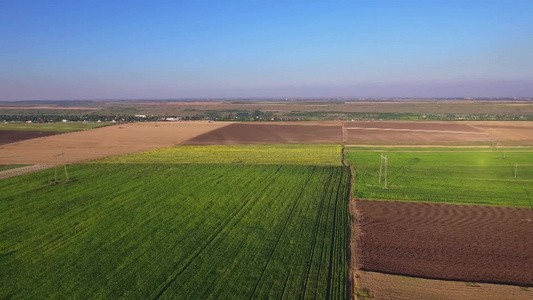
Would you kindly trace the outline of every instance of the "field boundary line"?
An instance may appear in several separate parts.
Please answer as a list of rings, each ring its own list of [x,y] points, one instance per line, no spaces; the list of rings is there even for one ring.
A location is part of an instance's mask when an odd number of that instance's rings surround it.
[[[494,146],[490,145],[445,145],[433,144],[429,145],[419,144],[385,144],[387,145],[379,144],[352,144],[350,145],[345,145],[345,147],[351,148],[355,147],[362,148],[378,148],[376,147],[385,148],[494,148]],[[505,148],[533,148],[530,146],[505,146]]]
[[[436,130],[414,129],[404,129],[386,128],[354,127],[345,127],[346,130],[370,130],[389,131],[410,132],[416,132],[437,133],[453,133],[468,134],[489,135],[489,133],[485,132],[478,132],[462,131],[458,131]]]
[[[432,276],[414,275],[407,272],[391,272],[379,270],[372,270],[369,268],[364,268],[364,267],[360,270],[367,272],[371,272],[389,275],[399,276],[403,276],[413,278],[423,279],[430,280],[435,280],[451,282],[470,282],[459,278],[441,278],[437,276]],[[490,284],[509,286],[522,287],[528,288],[532,285],[523,285],[508,281],[490,280],[480,280],[473,283]]]
[[[400,153],[404,152],[411,153],[497,153],[497,151],[495,150],[476,150],[470,151],[452,150],[446,151],[448,150],[395,150],[373,149],[369,150],[359,149],[352,149],[354,150],[349,149],[346,151],[351,152],[381,152]],[[515,150],[507,151],[507,150],[504,152],[511,153],[529,153],[533,152],[533,151]]]
[[[11,169],[0,171],[0,180],[21,175],[46,169],[54,167],[56,165],[45,165],[35,164],[37,165],[33,165],[27,166]]]

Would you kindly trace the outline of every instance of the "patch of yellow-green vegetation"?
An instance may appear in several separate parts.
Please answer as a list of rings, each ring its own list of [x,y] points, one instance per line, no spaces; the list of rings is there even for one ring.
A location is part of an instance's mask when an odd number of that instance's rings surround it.
[[[221,145],[199,146],[178,146],[134,154],[123,156],[109,158],[95,162],[100,163],[174,163],[178,164],[193,163],[247,164],[268,164],[303,165],[317,165],[340,166],[342,163],[342,146],[333,144],[300,144],[296,145],[293,144],[289,145]]]
[[[115,123],[107,122],[93,123],[71,122],[65,122],[43,123],[28,123],[14,122],[12,123],[0,123],[0,130],[8,130],[31,131],[36,131],[59,132],[71,132],[100,127],[107,126]]]

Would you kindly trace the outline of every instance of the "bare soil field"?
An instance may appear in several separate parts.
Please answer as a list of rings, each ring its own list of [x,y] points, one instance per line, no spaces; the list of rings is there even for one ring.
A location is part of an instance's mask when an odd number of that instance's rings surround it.
[[[127,154],[167,147],[177,144],[198,135],[230,124],[223,122],[214,123],[202,122],[176,122],[174,123],[158,123],[156,127],[153,123],[133,123],[122,125],[99,128],[24,141],[0,146],[0,164],[42,164],[71,163],[102,158],[112,156]],[[64,160],[59,161],[54,156],[64,152]]]
[[[369,121],[365,122],[364,121],[360,122],[344,122],[345,129],[354,128],[376,129],[401,130],[422,130],[426,131],[449,132],[479,133],[483,133],[483,131],[481,130],[463,123],[441,122],[428,122],[424,121],[414,122],[403,122],[399,121],[395,122],[387,121]]]
[[[59,134],[62,132],[38,131],[30,131],[10,130],[0,130],[0,145],[4,145],[7,144],[35,138],[50,136]]]
[[[510,122],[497,121],[493,122],[467,122],[474,127],[481,129],[487,132],[494,140],[496,142],[503,145],[533,145],[533,122]]]
[[[360,290],[366,290],[373,299],[385,299],[406,300],[421,299],[444,300],[455,300],[459,299],[466,300],[498,300],[505,299],[522,300],[533,299],[533,288],[525,288],[509,285],[478,283],[449,281],[426,279],[372,272],[361,271],[359,275],[358,281],[360,285]]]
[[[360,255],[358,263],[361,270],[426,278],[533,286],[533,251],[533,213],[532,209],[501,207],[384,201],[358,200],[357,207],[359,212],[360,240]]]
[[[279,144],[302,143],[340,143],[342,140],[342,128],[340,123],[325,123],[321,125],[318,123],[309,123],[311,124],[300,123],[296,124],[292,123],[235,123],[198,136],[184,142],[185,145],[206,145],[243,144]]]
[[[373,121],[369,122],[346,122],[344,126],[345,134],[345,142],[353,144],[402,144],[406,145],[413,144],[477,144],[482,143],[487,144],[494,143],[498,143],[502,145],[533,145],[533,122],[444,122],[403,122],[399,121],[395,122],[388,122]]]
[[[40,110],[44,109],[49,110],[99,110],[103,108],[87,107],[70,107],[50,106],[0,106],[0,110],[18,110],[22,109],[25,110]]]
[[[458,134],[454,133],[442,133],[420,132],[403,132],[393,131],[371,130],[346,130],[346,142],[352,144],[372,144],[376,145],[399,144],[405,145],[416,144],[460,144],[483,143],[489,143],[492,141],[488,135],[462,133]]]

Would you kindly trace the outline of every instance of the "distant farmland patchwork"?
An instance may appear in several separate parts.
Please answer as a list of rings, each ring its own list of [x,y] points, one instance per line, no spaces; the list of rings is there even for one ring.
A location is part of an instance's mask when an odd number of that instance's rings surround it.
[[[42,139],[30,148],[30,141],[4,148],[4,165],[47,162],[67,143],[68,156],[80,161],[114,155],[123,155],[68,166],[71,182],[51,185],[54,168],[0,181],[0,281],[0,298],[70,297],[77,298],[171,298],[179,296],[187,299],[312,298],[349,299],[351,290],[393,298],[406,299],[407,294],[387,294],[387,287],[361,284],[380,281],[364,280],[365,274],[399,274],[420,277],[533,286],[528,266],[533,265],[532,243],[533,201],[533,148],[502,146],[485,139],[488,135],[475,126],[429,122],[421,127],[412,122],[347,122],[348,129],[335,122],[327,125],[183,123],[158,125],[145,123],[106,128]],[[354,167],[353,195],[358,207],[351,212],[359,227],[349,236],[349,168],[342,166],[342,145],[308,143],[338,143],[342,140],[369,144],[345,147],[346,161]],[[358,259],[349,261],[365,271],[350,279],[348,267],[350,254]],[[472,136],[481,137],[472,141],[477,147],[445,146],[452,135],[454,145],[461,144]],[[370,146],[396,136],[394,143],[406,141],[404,146]],[[387,155],[387,171],[379,184],[380,157]],[[515,292],[526,299],[531,291],[525,289]],[[29,153],[37,153],[39,160],[27,161]],[[465,298],[475,298],[472,290],[462,294]],[[348,249],[350,238],[360,243]],[[415,145],[441,143],[431,147]]]
[[[348,216],[347,207],[349,172],[345,167],[205,165],[122,164],[79,164],[70,166],[71,183],[48,185],[54,171],[48,170],[0,181],[2,193],[0,227],[0,264],[1,298],[19,297],[26,298],[58,297],[79,298],[166,298],[179,296],[187,299],[242,298],[328,298],[336,299],[348,297],[347,285],[348,267],[347,262]]]

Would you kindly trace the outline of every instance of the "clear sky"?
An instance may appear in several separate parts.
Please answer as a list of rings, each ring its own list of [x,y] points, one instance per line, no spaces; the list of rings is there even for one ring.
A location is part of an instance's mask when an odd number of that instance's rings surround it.
[[[428,97],[533,96],[533,0],[493,0],[356,1],[218,1],[152,1],[114,0],[98,1],[0,0],[0,100],[47,99],[129,99],[209,97]]]

